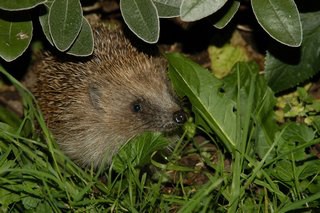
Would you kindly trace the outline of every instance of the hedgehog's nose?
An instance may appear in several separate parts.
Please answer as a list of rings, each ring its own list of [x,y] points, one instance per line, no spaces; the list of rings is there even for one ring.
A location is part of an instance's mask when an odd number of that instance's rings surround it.
[[[173,118],[174,122],[178,123],[176,124],[181,124],[185,123],[187,119],[187,115],[186,114],[183,110],[180,110],[178,111],[173,114]]]

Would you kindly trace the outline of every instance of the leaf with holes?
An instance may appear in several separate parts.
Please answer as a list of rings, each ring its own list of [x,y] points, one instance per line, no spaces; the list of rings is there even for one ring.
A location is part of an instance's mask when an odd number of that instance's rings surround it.
[[[245,143],[250,135],[254,134],[257,136],[254,140],[255,145],[253,149],[262,159],[267,151],[268,151],[274,140],[275,134],[278,130],[278,126],[274,118],[274,113],[273,109],[275,105],[275,99],[272,90],[268,87],[264,78],[258,74],[259,70],[259,66],[253,62],[238,62],[233,67],[230,75],[226,76],[223,80],[224,83],[223,88],[226,96],[237,103],[237,111],[239,116],[238,133],[241,137],[238,141]],[[273,150],[269,155],[268,160],[273,158],[275,154]]]
[[[20,56],[22,55],[29,45],[31,41],[33,28],[31,20],[22,21],[18,22],[13,22],[0,19],[0,57],[2,57],[5,61],[9,62],[14,60]]]
[[[202,126],[207,127],[206,126],[213,130],[222,140],[230,152],[235,147],[236,141],[236,113],[234,112],[236,103],[229,98],[225,96],[224,92],[219,91],[222,88],[223,82],[217,79],[207,70],[195,63],[179,54],[168,54],[167,58],[169,62],[169,75],[179,95],[187,96],[192,104],[193,111],[196,115],[196,122],[201,124]]]

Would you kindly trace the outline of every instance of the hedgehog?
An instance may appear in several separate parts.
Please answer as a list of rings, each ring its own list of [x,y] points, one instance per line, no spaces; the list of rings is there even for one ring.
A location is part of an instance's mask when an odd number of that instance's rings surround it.
[[[111,28],[102,22],[98,21],[91,23],[94,37],[94,51],[91,56],[80,59],[76,59],[47,52],[43,53],[41,59],[36,62],[31,69],[36,73],[37,79],[32,89],[49,128],[62,151],[81,167],[92,167],[97,168],[103,165],[110,165],[112,158],[126,142],[137,135],[147,131],[154,132],[171,132],[176,129],[186,121],[186,114],[182,109],[177,98],[174,93],[167,75],[167,63],[163,55],[151,56],[137,49],[125,35],[121,27]]]

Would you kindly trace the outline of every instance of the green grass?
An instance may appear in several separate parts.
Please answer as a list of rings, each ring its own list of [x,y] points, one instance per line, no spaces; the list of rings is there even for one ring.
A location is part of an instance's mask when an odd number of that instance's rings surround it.
[[[90,169],[84,170],[80,168],[67,158],[57,147],[31,94],[0,66],[0,71],[8,77],[20,93],[24,107],[24,117],[20,118],[1,107],[0,126],[0,212],[7,212],[213,212],[286,212],[290,210],[310,211],[320,207],[320,162],[310,150],[313,145],[320,143],[317,119],[310,125],[288,122],[280,127],[275,121],[273,109],[275,104],[274,95],[261,77],[257,75],[258,68],[253,63],[240,63],[235,66],[231,75],[223,80],[216,79],[200,66],[177,54],[169,54],[168,58],[170,65],[170,76],[179,95],[188,97],[191,103],[194,116],[186,125],[186,130],[172,147],[171,154],[161,151],[170,143],[160,133],[146,133],[136,138],[125,146],[114,160],[110,168],[96,172]]]

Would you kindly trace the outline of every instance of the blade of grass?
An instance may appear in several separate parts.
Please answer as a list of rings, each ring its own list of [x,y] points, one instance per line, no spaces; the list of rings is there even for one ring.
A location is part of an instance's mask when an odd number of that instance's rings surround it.
[[[245,105],[241,104],[242,101],[241,98],[242,83],[240,80],[240,66],[239,62],[236,66],[238,91],[237,98],[237,139],[235,157],[232,168],[233,173],[231,189],[231,199],[230,203],[231,205],[227,212],[236,212],[238,208],[238,204],[240,199],[241,199],[240,195],[241,181],[241,174],[243,170],[244,166],[244,158],[247,145],[250,141],[248,139],[252,109],[254,98],[255,84],[256,78],[256,74],[251,75],[248,98],[245,110],[240,107]],[[245,114],[241,115],[241,113],[243,110]],[[249,69],[249,66],[244,68]]]
[[[194,212],[194,208],[195,209],[199,206],[202,201],[206,199],[210,199],[208,196],[214,189],[221,185],[221,184],[224,180],[224,178],[218,178],[216,177],[212,179],[211,178],[209,182],[202,186],[200,190],[196,192],[196,193],[189,201],[185,203],[181,209],[179,209],[178,213],[185,213]]]
[[[305,207],[302,206],[306,206],[308,202],[314,201],[320,199],[320,192],[317,193],[312,195],[304,199],[299,200],[295,202],[288,204],[279,210],[279,213],[284,213],[293,210],[297,210],[305,208]]]

